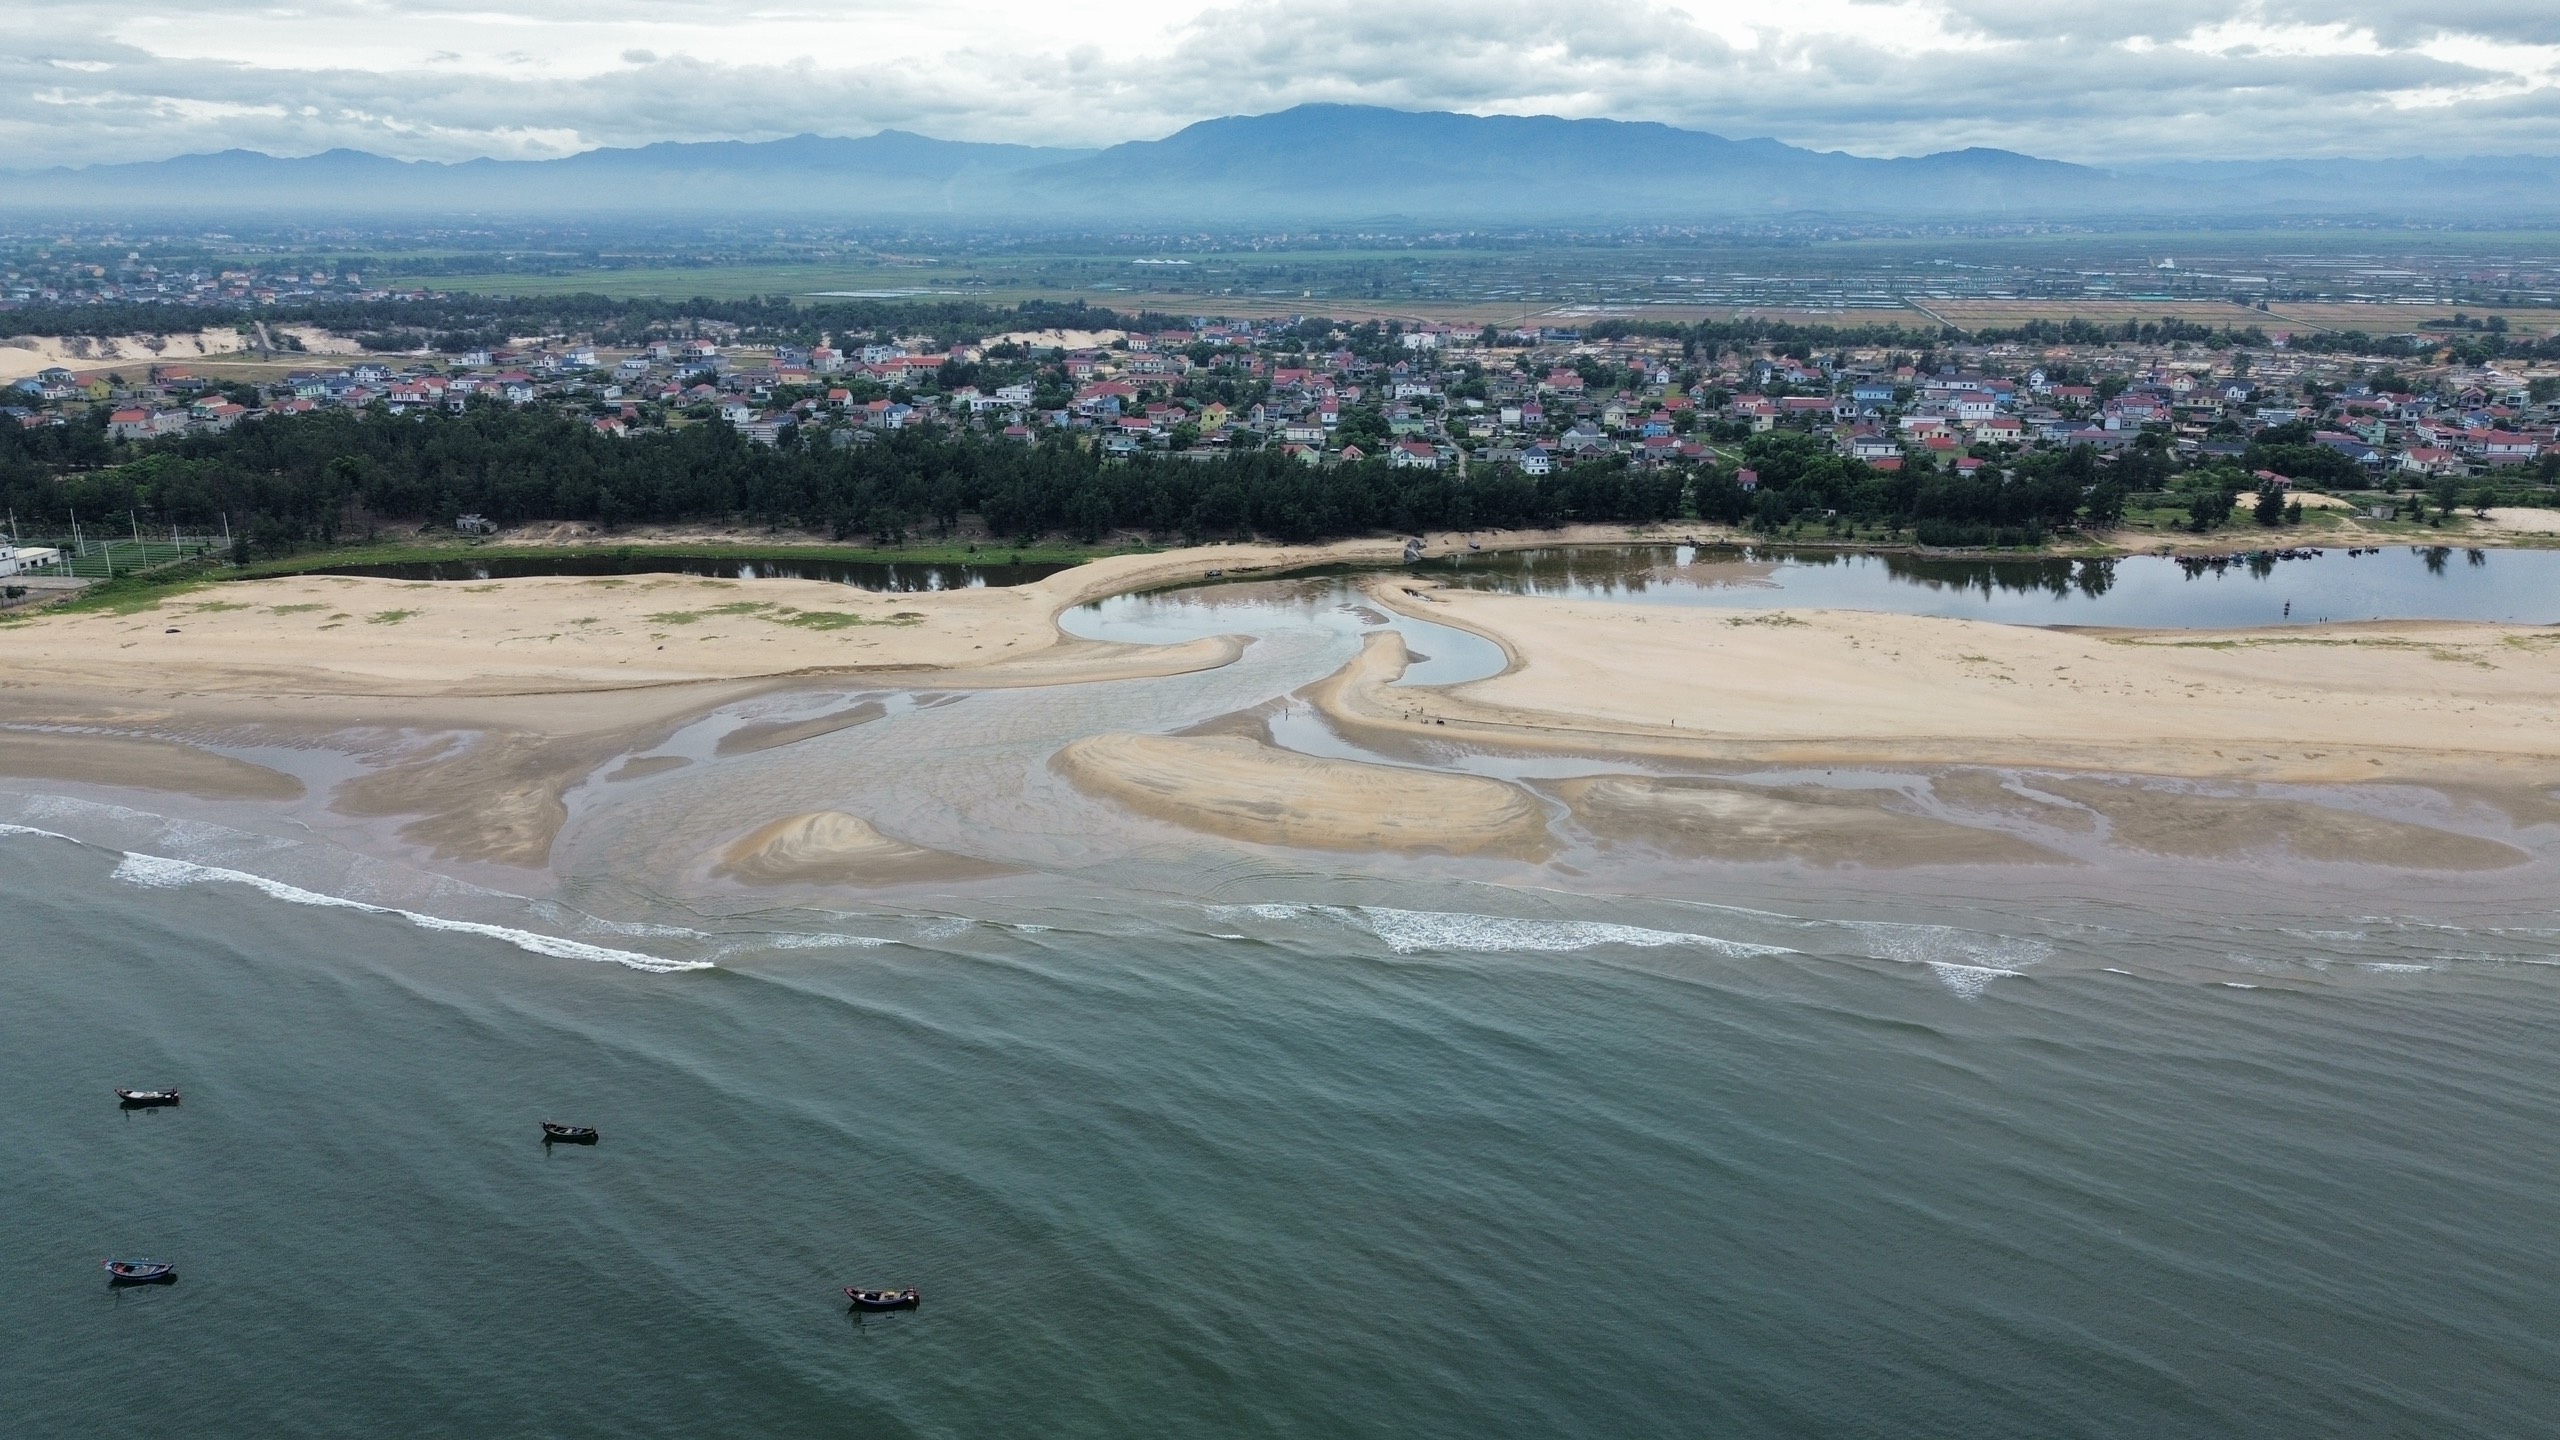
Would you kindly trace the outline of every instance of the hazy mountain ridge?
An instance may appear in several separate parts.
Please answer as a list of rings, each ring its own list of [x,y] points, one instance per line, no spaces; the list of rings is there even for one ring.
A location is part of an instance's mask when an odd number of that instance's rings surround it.
[[[2105,170],[1984,147],[1908,158],[1870,158],[1640,122],[1398,111],[1372,107],[1313,104],[1271,114],[1205,120],[1159,140],[1129,142],[1098,151],[938,140],[897,130],[854,139],[805,135],[770,141],[665,142],[539,161],[408,162],[345,149],[291,159],[237,150],[140,163],[0,175],[0,198],[16,208],[139,213],[241,211],[352,215],[458,211],[497,215],[784,215],[853,221],[945,218],[1016,224],[1152,222],[1315,224],[1367,217],[1481,223],[1617,223],[1799,216],[1989,220],[2108,215],[2339,215],[2415,220],[2560,214],[2560,157],[2508,156],[2452,161],[2260,161],[2129,164]]]

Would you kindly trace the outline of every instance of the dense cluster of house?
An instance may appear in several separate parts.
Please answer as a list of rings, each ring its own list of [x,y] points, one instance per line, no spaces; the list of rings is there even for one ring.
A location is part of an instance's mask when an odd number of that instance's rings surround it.
[[[27,257],[0,269],[0,309],[31,305],[142,303],[229,308],[335,300],[379,301],[422,298],[433,292],[391,290],[367,285],[361,272],[350,269],[203,267],[165,269],[131,250],[120,261],[75,255]]]
[[[68,409],[105,403],[113,436],[131,441],[322,407],[461,410],[476,402],[559,407],[607,435],[717,421],[762,444],[864,445],[879,433],[926,425],[1024,441],[1062,432],[1113,456],[1275,450],[1312,465],[1375,457],[1408,468],[1508,465],[1536,475],[1587,457],[1620,456],[1640,467],[1698,464],[1753,433],[1785,428],[1828,436],[1841,454],[1889,471],[1921,460],[1961,473],[2040,447],[2087,446],[2108,452],[2152,436],[2188,459],[2238,458],[2267,429],[2289,426],[2377,475],[2451,476],[2528,463],[2553,453],[2559,377],[2493,366],[2428,368],[2275,347],[1987,345],[1941,348],[1927,365],[1892,349],[1698,351],[1671,339],[1590,339],[1569,330],[1423,327],[1325,331],[1297,321],[1197,321],[1181,329],[1072,336],[1002,336],[948,349],[917,340],[751,346],[723,326],[610,352],[577,341],[305,370],[255,386],[211,384],[184,367],[160,366],[138,385],[56,369],[21,383],[8,410],[22,424],[59,423]]]
[[[2158,435],[2188,460],[2237,459],[2268,430],[2308,428],[2307,442],[2336,450],[2372,474],[2463,475],[2560,454],[2554,435],[2560,378],[2495,367],[2445,368],[2404,377],[2384,361],[2266,351],[2173,351],[2113,346],[2002,355],[1988,349],[1925,374],[1906,364],[1761,362],[1756,371],[1817,392],[1814,396],[1742,396],[1729,406],[1761,430],[1802,415],[1835,430],[1844,453],[1891,470],[1913,455],[1933,455],[1960,469],[2022,446],[2086,446],[2109,451]],[[2388,378],[2379,386],[2363,377],[2378,370]]]

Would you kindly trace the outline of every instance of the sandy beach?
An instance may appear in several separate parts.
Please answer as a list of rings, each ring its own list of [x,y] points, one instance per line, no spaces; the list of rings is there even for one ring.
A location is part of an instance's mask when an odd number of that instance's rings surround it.
[[[2483,804],[2521,826],[2560,820],[2560,629],[2433,622],[2202,632],[2070,630],[1822,609],[1733,612],[1454,590],[1390,571],[1364,584],[1376,606],[1486,636],[1509,658],[1500,675],[1446,688],[1395,686],[1408,658],[1398,634],[1377,630],[1346,667],[1301,693],[1371,760],[1315,757],[1275,745],[1259,722],[1166,735],[1108,731],[1067,744],[1050,767],[1081,793],[1132,814],[1247,844],[1325,851],[1538,857],[1569,834],[1696,860],[1868,865],[2058,863],[2084,837],[2156,855],[2209,860],[2274,848],[2313,858],[2451,869],[2501,868],[2526,857],[2504,842],[2252,792],[2253,785],[2415,785]],[[132,613],[35,614],[0,626],[0,775],[249,803],[318,803],[432,860],[544,870],[569,814],[568,792],[592,778],[614,786],[822,739],[884,718],[883,701],[857,693],[815,713],[786,703],[723,733],[703,760],[645,753],[715,708],[808,690],[989,691],[1185,675],[1233,664],[1250,642],[1229,634],[1152,647],[1072,639],[1057,628],[1065,609],[1116,593],[1324,564],[1393,562],[1403,545],[1392,539],[1299,547],[1229,545],[1102,559],[1020,587],[884,595],[818,582],[641,575],[442,583],[314,575],[197,587]],[[863,815],[801,807],[716,842],[696,872],[732,884],[888,884],[997,874],[1000,869],[882,834]],[[1866,769],[1937,777],[1928,813],[1892,793],[1722,778],[1765,767]],[[1451,771],[1448,757],[1466,752],[1570,757],[1631,772],[1527,784]],[[1485,548],[1628,540],[1621,531],[1482,537]],[[2136,777],[2225,787],[2185,796],[2090,777]],[[1992,771],[2049,770],[2062,778],[2023,788]],[[325,777],[286,756],[343,756]]]
[[[1360,660],[1318,689],[1316,699],[1344,723],[1450,740],[1784,765],[2029,765],[2170,776],[2306,783],[2467,780],[2550,786],[2560,773],[2560,629],[2439,621],[2210,632],[2072,630],[1877,613],[1804,610],[1738,612],[1509,596],[1386,578],[1368,587],[1380,604],[1495,639],[1512,659],[1500,676],[1446,689],[1385,688],[1404,668],[1401,640],[1377,634]]]

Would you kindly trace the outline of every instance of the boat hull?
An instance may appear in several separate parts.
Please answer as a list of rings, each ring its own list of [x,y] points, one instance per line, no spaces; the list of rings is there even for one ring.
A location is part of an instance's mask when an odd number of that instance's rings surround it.
[[[855,1310],[870,1312],[878,1312],[916,1309],[920,1307],[920,1292],[912,1289],[900,1291],[872,1291],[849,1287],[844,1292]]]

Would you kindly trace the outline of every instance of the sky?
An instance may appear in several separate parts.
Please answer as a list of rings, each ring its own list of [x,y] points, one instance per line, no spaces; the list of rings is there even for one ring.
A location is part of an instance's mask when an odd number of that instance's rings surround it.
[[[544,157],[607,145],[904,130],[957,139],[1086,146],[1160,137],[1198,119],[1326,101],[1476,112],[1638,119],[1875,156],[1987,145],[2073,161],[2560,153],[2560,0],[2266,0],[2259,2],[2040,0],[1234,0],[548,0],[538,5],[426,0],[10,0],[0,8],[0,169],[136,160],[233,147],[296,155],[343,145],[406,158]]]

